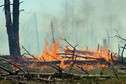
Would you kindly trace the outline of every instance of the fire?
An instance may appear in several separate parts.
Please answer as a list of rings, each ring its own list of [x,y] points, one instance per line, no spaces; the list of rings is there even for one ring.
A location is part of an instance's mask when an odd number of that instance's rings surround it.
[[[65,69],[66,68],[71,66],[71,64],[75,62],[75,65],[74,63],[73,68],[77,68],[77,65],[79,65],[83,68],[87,70],[91,70],[97,68],[101,68],[101,67],[105,68],[109,66],[106,64],[110,63],[113,64],[113,61],[117,60],[117,58],[113,56],[113,52],[112,52],[106,48],[101,46],[98,50],[88,49],[87,50],[80,48],[82,49],[74,50],[73,48],[69,47],[63,48],[63,50],[60,49],[61,45],[60,47],[60,41],[56,41],[55,43],[51,43],[51,44],[47,41],[46,40],[44,49],[40,57],[36,57],[37,59],[38,60],[31,58],[30,57],[28,61],[28,56],[26,60],[23,56],[23,60],[24,58],[25,60],[30,62],[34,61],[34,63],[29,63],[28,67],[32,68],[36,67],[41,70],[48,68],[48,69],[52,67],[48,64],[52,63],[56,64],[56,65],[61,67]]]
[[[80,65],[84,68],[88,70],[90,70],[95,68],[97,68],[92,65],[94,65],[98,67],[103,67],[103,68],[107,67],[107,64],[108,62],[112,64],[114,60],[117,60],[115,59],[117,58],[113,57],[113,53],[106,48],[103,48],[102,46],[98,49],[100,50],[95,50],[91,49],[85,50],[82,49],[78,50],[75,51],[73,59],[72,58],[73,53],[73,49],[69,47],[64,48],[63,50],[64,56],[59,54],[59,55],[56,54],[61,53],[61,52],[60,48],[59,50],[60,44],[59,45],[60,41],[56,41],[56,42],[51,44],[50,46],[49,44],[46,40],[45,47],[41,56],[39,59],[41,62],[47,61],[45,62],[61,61],[60,65],[59,62],[57,65],[62,67],[63,68],[67,68],[65,67],[70,66],[73,61],[78,62],[76,63]],[[43,70],[43,67],[39,67],[40,70],[42,68]],[[45,64],[44,66],[47,68],[48,68]]]
[[[81,62],[79,61],[84,62],[79,64],[83,66],[82,67],[88,70],[96,68],[97,67],[93,67],[93,65],[97,66],[98,67],[103,67],[104,68],[109,66],[106,64],[110,63],[113,64],[113,61],[118,59],[115,57],[113,57],[113,52],[112,52],[106,48],[104,47],[103,49],[102,45],[99,49],[100,50],[87,49],[89,50],[81,50],[83,49],[79,50],[76,50],[75,54],[77,55],[79,59],[75,61]],[[65,48],[64,51],[67,55],[68,54],[72,53],[72,50],[70,48],[68,49]],[[83,64],[86,62],[87,62],[87,64]]]
[[[56,61],[61,59],[60,58],[58,55],[55,55],[60,52],[59,46],[60,48],[59,41],[55,41],[57,42],[51,44],[49,48],[49,44],[46,40],[45,47],[41,56],[39,60],[42,61],[44,61],[43,59],[45,59],[45,61]]]

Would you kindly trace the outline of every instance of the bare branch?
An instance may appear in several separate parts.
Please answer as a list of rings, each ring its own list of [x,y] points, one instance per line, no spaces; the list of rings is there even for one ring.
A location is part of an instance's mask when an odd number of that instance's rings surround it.
[[[121,37],[121,36],[116,35],[116,37],[120,38],[121,40],[126,41],[126,39]]]
[[[23,3],[25,1],[21,1],[19,4]]]
[[[119,32],[115,29],[114,29],[117,33],[119,35],[114,35],[124,41],[126,41],[126,39],[120,36]]]
[[[6,5],[0,5],[0,7],[4,7]],[[9,4],[12,5],[14,4]]]
[[[84,72],[89,75],[89,72],[87,70],[83,69],[84,68],[79,65],[76,66],[79,68]]]
[[[51,63],[48,65],[54,68],[60,73],[62,73],[62,71],[65,71],[63,68],[55,64]],[[46,62],[46,61],[42,55],[44,62]]]
[[[119,32],[115,29],[113,29],[117,32],[118,36],[120,36]]]
[[[39,62],[40,62],[37,58],[32,55],[22,46],[22,47],[28,54],[29,55],[31,56]]]
[[[69,67],[69,72],[72,70],[74,65],[75,65],[75,62],[73,62]]]
[[[75,47],[71,45],[66,39],[65,37],[65,39],[61,38],[61,39],[65,41],[73,48]]]
[[[3,7],[5,5],[0,5],[0,7]]]
[[[45,62],[46,62],[44,57],[42,55],[42,57],[44,61]]]
[[[18,12],[24,11],[24,9],[22,9]]]

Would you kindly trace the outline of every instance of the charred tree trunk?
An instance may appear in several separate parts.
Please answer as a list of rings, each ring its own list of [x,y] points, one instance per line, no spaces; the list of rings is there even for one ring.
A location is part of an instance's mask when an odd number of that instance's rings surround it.
[[[121,56],[122,60],[120,61],[124,62],[123,57],[124,50],[126,49],[126,45],[125,43],[124,47],[121,48],[123,48]]]
[[[8,36],[9,44],[10,55],[12,55],[13,49],[12,41],[13,35],[13,31],[11,18],[10,5],[10,1],[8,0],[4,0],[4,4],[5,8],[4,6],[5,10],[5,14],[6,24],[7,32]]]
[[[21,56],[20,53],[19,38],[19,0],[13,0],[13,24],[11,18],[10,4],[10,0],[4,0],[5,11],[6,25],[8,37],[9,45],[10,55],[15,62],[17,59],[17,62],[20,56]]]
[[[13,0],[13,32],[14,36],[13,41],[14,51],[13,56],[14,54],[14,58],[15,56],[17,60],[17,56],[18,58],[21,56],[20,52],[19,39],[19,0]]]

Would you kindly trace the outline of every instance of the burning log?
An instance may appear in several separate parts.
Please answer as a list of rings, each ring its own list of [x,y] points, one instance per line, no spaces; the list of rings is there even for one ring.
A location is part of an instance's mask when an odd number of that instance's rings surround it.
[[[62,40],[66,41],[73,49],[72,52],[72,60],[77,60],[76,59],[75,55],[76,49],[76,47],[79,45],[72,46],[67,40],[62,38]],[[66,47],[69,51],[70,49]],[[67,51],[66,50],[66,52],[67,52]],[[75,59],[74,58],[75,56]]]
[[[76,60],[76,63],[79,64],[89,64],[87,63],[97,64],[99,62],[96,60],[88,60],[90,61],[82,60]],[[70,60],[68,61],[64,61],[64,64],[69,64],[74,61]],[[100,62],[100,64],[104,64],[104,62]]]
[[[76,57],[78,57],[86,59],[95,59],[101,63],[102,63],[105,62],[103,63],[108,62],[103,58],[95,58],[91,57],[83,56],[76,55]],[[63,58],[70,58],[72,57],[66,56],[60,56]],[[112,61],[114,61],[112,55],[111,53],[111,57]],[[70,55],[72,54],[67,54]],[[61,54],[63,54],[62,52]]]
[[[76,50],[75,52],[76,54],[87,55],[87,54],[90,55],[94,55],[95,53],[94,52],[86,51],[87,50],[84,51],[80,50]],[[70,50],[65,50],[65,52],[69,53],[73,53],[73,50],[68,49]]]
[[[84,50],[86,51],[76,50],[77,55],[78,54],[87,55],[85,54],[94,55],[96,53],[88,51]]]
[[[69,57],[67,56],[72,55],[74,54],[70,54],[60,53],[56,54],[59,55],[66,55],[64,56],[60,56],[63,58],[71,58],[73,57]],[[76,55],[76,57],[78,57],[88,59],[98,59],[96,58],[91,57],[87,56],[89,57],[85,56]]]

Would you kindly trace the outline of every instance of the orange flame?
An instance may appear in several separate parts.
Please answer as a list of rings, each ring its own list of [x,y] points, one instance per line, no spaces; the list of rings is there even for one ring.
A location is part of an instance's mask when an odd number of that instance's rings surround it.
[[[104,47],[103,49],[102,45],[99,49],[100,50],[95,50],[91,49],[85,50],[83,49],[77,50],[74,52],[74,56],[73,55],[73,49],[69,47],[64,48],[63,50],[64,55],[58,55],[56,54],[61,53],[60,46],[60,41],[57,41],[54,43],[49,44],[48,40],[47,42],[46,40],[44,49],[41,56],[42,57],[37,57],[38,60],[32,59],[28,61],[34,61],[36,62],[29,65],[30,68],[37,67],[38,69],[50,68],[51,67],[45,64],[41,66],[38,67],[36,65],[36,64],[38,61],[39,60],[41,62],[48,62],[59,61],[62,63],[55,64],[63,68],[67,68],[66,67],[71,65],[73,62],[73,60],[77,62],[78,62],[79,65],[82,65],[80,66],[86,69],[89,70],[93,69],[97,67],[104,67],[102,68],[108,67],[106,63],[108,63],[108,62],[112,64],[113,64],[113,60],[117,60],[117,58],[113,56],[113,53],[106,48]],[[72,66],[75,68],[76,68],[76,66]],[[72,56],[75,58],[72,59]],[[64,59],[62,58],[63,56],[64,58]]]
[[[60,56],[56,55],[56,54],[60,52],[59,46],[60,48],[59,41],[56,41],[56,43],[52,43],[49,48],[49,43],[47,42],[45,43],[45,47],[41,56],[39,60],[42,61],[43,61],[44,58],[45,60],[46,61],[55,61],[60,60]]]
[[[76,56],[76,61],[95,61],[98,62],[94,64],[98,67],[103,67],[103,68],[107,67],[106,63],[108,62],[113,63],[113,60],[117,60],[114,56],[113,58],[113,53],[106,48],[104,48],[101,46],[98,51],[96,50],[91,49],[85,50],[80,49],[82,50],[76,50],[75,55],[77,55],[82,56],[81,57],[77,57]],[[71,63],[65,64],[64,65],[64,61],[65,61],[69,58],[61,59],[61,55],[55,55],[62,52],[60,51],[59,47],[60,47],[59,41],[56,41],[56,43],[52,43],[49,48],[49,43],[47,42],[45,43],[45,47],[41,56],[39,59],[41,61],[43,61],[43,59],[46,59],[44,60],[48,62],[60,60],[61,61],[60,66],[62,66],[62,68],[66,68],[66,66],[70,66]],[[69,47],[63,49],[65,56],[72,57],[73,49],[71,48],[67,48]],[[81,65],[83,65],[81,66],[87,69],[87,70],[94,69],[94,66],[86,64],[82,64],[84,63],[80,64]],[[88,57],[85,59],[81,58],[82,57]],[[72,55],[67,55],[67,54],[71,54]],[[39,69],[41,69],[40,66]],[[78,53],[79,52],[81,53]]]

